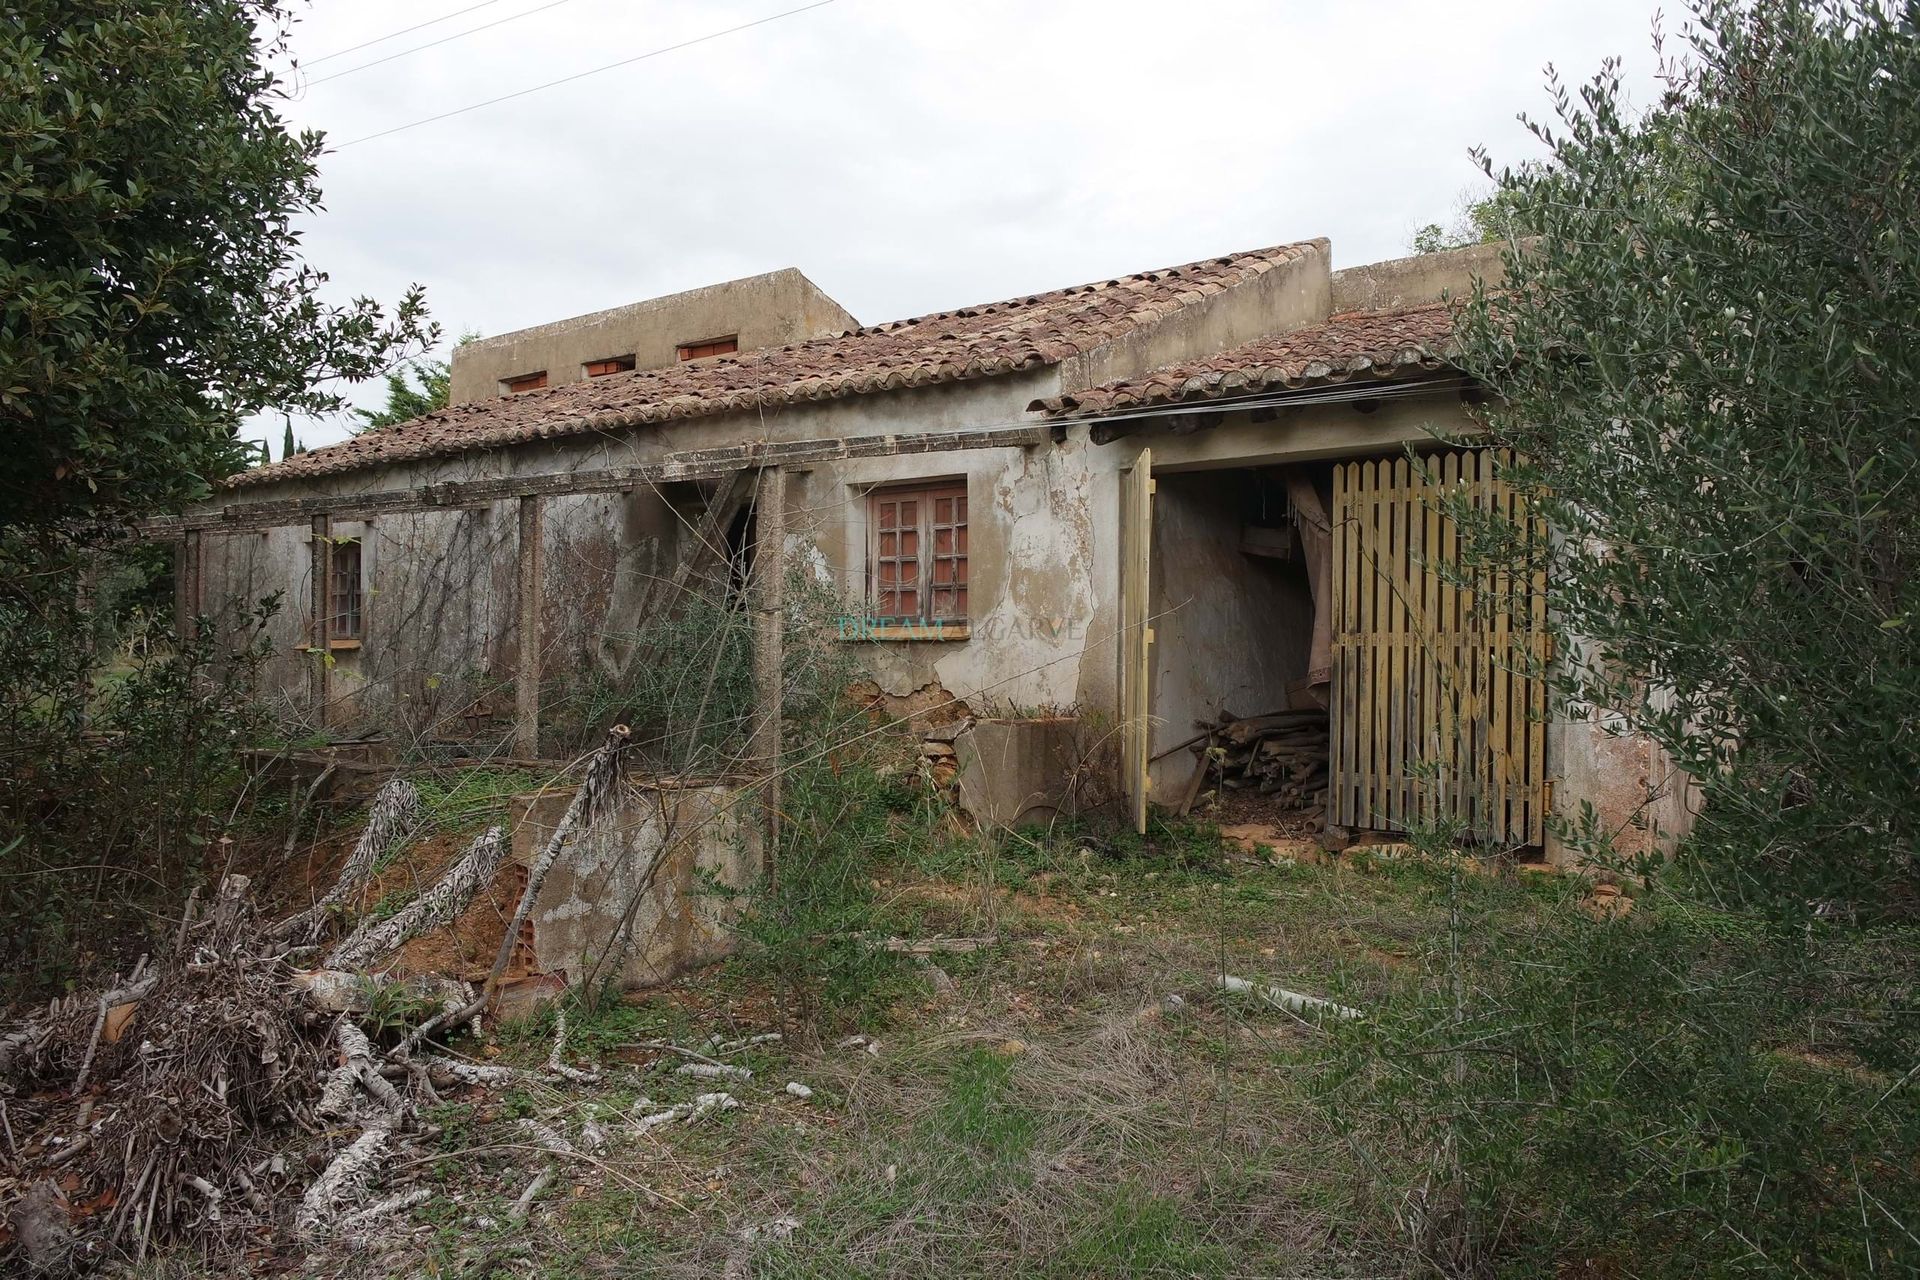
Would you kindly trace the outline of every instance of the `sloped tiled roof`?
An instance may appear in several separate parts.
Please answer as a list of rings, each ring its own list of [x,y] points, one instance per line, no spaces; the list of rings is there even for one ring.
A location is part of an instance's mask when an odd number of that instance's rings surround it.
[[[1449,369],[1453,342],[1453,313],[1444,303],[1393,311],[1344,313],[1330,317],[1326,323],[1262,339],[1201,359],[1167,366],[1139,376],[1036,402],[1032,407],[1057,416],[1101,414],[1143,406],[1190,400],[1213,400],[1347,382],[1404,378]]]
[[[1198,301],[1297,260],[1324,242],[1312,241],[1228,255],[1200,262],[854,330],[840,336],[606,376],[442,410],[229,478],[230,487],[313,477],[624,427],[1005,374],[1056,363],[1102,346]]]

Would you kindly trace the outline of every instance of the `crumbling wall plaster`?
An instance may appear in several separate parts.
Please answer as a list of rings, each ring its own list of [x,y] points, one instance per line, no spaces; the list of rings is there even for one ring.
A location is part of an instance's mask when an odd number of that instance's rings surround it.
[[[1081,440],[1061,447],[1009,448],[852,460],[817,467],[797,478],[790,515],[811,561],[827,570],[853,623],[847,643],[861,646],[860,659],[883,691],[898,698],[935,682],[979,707],[1068,709],[1080,698],[1083,659],[1100,592],[1096,509],[1102,478],[1094,465],[1102,459]],[[969,618],[967,639],[877,641],[862,639],[857,623],[867,610],[866,498],[876,486],[963,478],[969,491]]]

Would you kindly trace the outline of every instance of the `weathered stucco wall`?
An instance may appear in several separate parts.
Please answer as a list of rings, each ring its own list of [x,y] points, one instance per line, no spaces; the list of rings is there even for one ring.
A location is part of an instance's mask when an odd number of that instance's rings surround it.
[[[501,395],[503,380],[544,371],[549,387],[584,380],[586,362],[631,355],[640,369],[674,365],[679,345],[736,334],[742,351],[779,346],[840,333],[860,327],[856,319],[797,270],[787,268],[469,342],[454,349],[451,362],[450,403],[464,404]]]
[[[1578,844],[1590,803],[1597,834],[1608,838],[1616,854],[1627,858],[1669,850],[1693,825],[1700,797],[1693,782],[1652,739],[1627,731],[1620,717],[1582,705],[1560,709],[1549,723],[1547,745],[1550,767],[1556,781],[1551,812],[1576,837],[1572,842],[1550,830],[1545,851],[1550,862],[1575,865],[1583,856]]]
[[[212,620],[223,643],[232,649],[249,642],[255,636],[251,616],[255,609],[277,595],[277,606],[259,634],[271,645],[271,655],[263,675],[278,710],[287,715],[304,703],[308,660],[299,647],[306,642],[311,593],[308,527],[301,526],[202,536],[201,594],[194,604],[195,612]]]
[[[1505,244],[1492,243],[1368,264],[1333,272],[1331,284],[1331,306],[1334,313],[1362,310],[1393,310],[1439,302],[1445,299],[1464,300],[1470,293],[1476,277],[1496,286],[1505,278],[1500,256]]]
[[[959,696],[979,714],[1078,711],[1097,740],[1110,736],[1118,703],[1120,475],[1150,446],[1162,490],[1156,751],[1190,733],[1193,718],[1260,709],[1305,664],[1296,649],[1311,619],[1306,593],[1254,582],[1221,514],[1202,500],[1211,471],[1397,451],[1408,443],[1473,429],[1457,390],[1304,406],[1259,423],[1240,411],[1213,428],[1177,435],[1153,421],[1111,445],[1092,445],[1085,424],[1069,426],[1057,443],[838,460],[788,470],[788,547],[856,620],[867,612],[866,496],[876,485],[963,480],[970,502],[970,615],[967,636],[940,641],[847,640],[884,692],[899,697]],[[1425,302],[1485,256],[1469,250],[1448,266],[1387,264],[1330,277],[1324,247],[1253,285],[1206,298],[1144,336],[1027,373],[569,438],[247,492],[248,500],[417,486],[452,480],[540,474],[655,462],[672,453],[723,444],[964,431],[1035,423],[1025,406],[1083,381],[1129,374],[1323,316],[1329,307]],[[379,519],[368,531],[369,634],[359,652],[336,656],[337,681],[364,720],[393,719],[422,734],[478,691],[508,701],[519,646],[514,503]],[[689,485],[619,494],[549,499],[543,524],[547,558],[541,614],[548,680],[617,678],[649,584],[668,563],[702,494]],[[207,536],[206,592],[213,603],[287,591],[275,639],[290,646],[304,639],[309,566],[306,529]],[[1604,821],[1627,823],[1622,779],[1646,772],[1615,743],[1560,718],[1549,735],[1560,811],[1594,798]],[[303,706],[309,662],[297,654],[277,659],[271,676],[289,706]],[[1247,664],[1230,659],[1264,636],[1270,642]]]
[[[443,735],[469,736],[489,713],[501,720],[510,709],[519,645],[517,507],[510,501],[464,509],[413,513],[333,524],[334,538],[360,538],[364,629],[358,647],[333,649],[327,727],[336,731],[383,729],[410,747]],[[631,653],[643,597],[677,547],[683,523],[666,497],[650,492],[568,495],[552,498],[542,512],[545,553],[541,611],[543,658],[557,683],[556,708],[598,676],[615,679]],[[276,652],[264,675],[275,699],[295,725],[321,727],[309,704],[311,589],[310,530],[302,525],[261,532],[205,535],[202,610],[221,618],[224,632],[234,637],[248,606],[277,590],[286,593],[268,633]],[[504,722],[492,730],[504,739]]]
[[[861,459],[820,467],[790,482],[790,527],[800,555],[838,592],[855,619],[869,612],[866,572],[867,496],[876,486],[937,480],[964,480],[969,494],[969,638],[931,641],[867,641],[851,628],[862,661],[886,693],[901,697],[935,684],[979,708],[1063,709],[1106,702],[1107,682],[1085,670],[1081,658],[1100,627],[1098,582],[1114,565],[1111,540],[1096,537],[1101,495],[1113,479],[1092,469],[1099,460],[1082,441],[1059,446],[963,451],[912,458]]]

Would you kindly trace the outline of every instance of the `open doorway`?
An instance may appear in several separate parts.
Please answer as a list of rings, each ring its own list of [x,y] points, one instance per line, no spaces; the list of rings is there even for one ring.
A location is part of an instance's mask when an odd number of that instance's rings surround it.
[[[1224,825],[1258,822],[1286,834],[1311,835],[1323,826],[1329,763],[1327,708],[1328,674],[1325,602],[1316,603],[1315,576],[1324,588],[1332,464],[1159,473],[1155,478],[1150,605],[1155,633],[1149,782],[1153,803],[1174,814],[1200,812]]]

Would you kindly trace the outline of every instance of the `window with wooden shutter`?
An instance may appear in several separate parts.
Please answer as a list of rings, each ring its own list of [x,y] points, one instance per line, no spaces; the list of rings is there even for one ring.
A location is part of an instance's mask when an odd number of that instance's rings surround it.
[[[592,378],[621,372],[632,371],[636,366],[636,357],[632,355],[624,355],[585,363],[582,367],[586,376]]]
[[[543,370],[503,380],[506,395],[517,394],[546,387],[547,383],[547,372]]]
[[[898,487],[875,490],[869,496],[869,594],[872,615],[878,621],[931,621],[964,623],[968,618],[968,517],[965,485],[951,483],[934,486]]]
[[[738,350],[737,334],[692,343],[682,344],[677,348],[678,359],[683,362],[690,360],[733,353]]]
[[[331,546],[328,572],[329,606],[328,638],[334,641],[359,641],[363,636],[362,563],[362,545],[358,538],[337,541]]]

